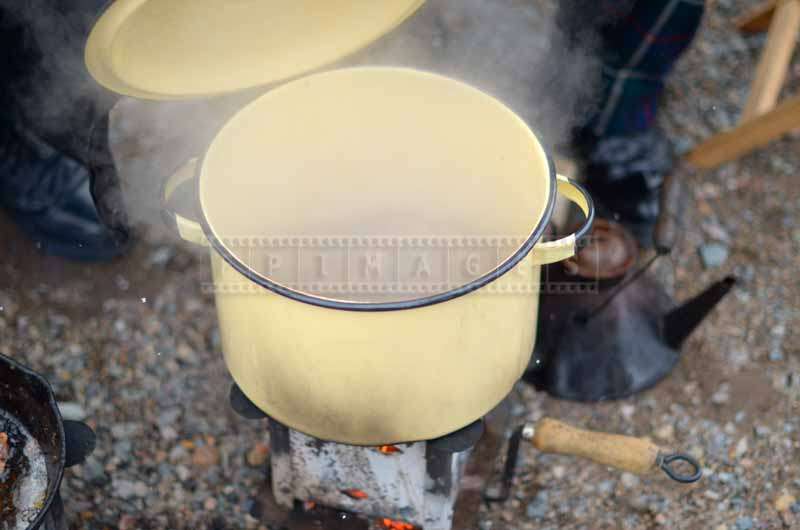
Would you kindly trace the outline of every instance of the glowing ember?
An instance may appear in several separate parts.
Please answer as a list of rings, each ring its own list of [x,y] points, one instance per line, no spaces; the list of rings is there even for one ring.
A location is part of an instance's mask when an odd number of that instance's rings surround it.
[[[312,501],[305,501],[304,504],[304,509],[305,511],[309,511],[314,510],[316,506],[316,502]]]
[[[387,518],[383,518],[382,523],[383,527],[389,530],[416,530],[416,527],[408,523],[397,521],[392,520]]]
[[[361,490],[355,489],[349,489],[347,490],[342,490],[342,493],[355,500],[363,500],[368,498],[368,494]]]
[[[389,455],[400,453],[401,453],[402,455],[403,451],[397,447],[393,445],[383,445],[385,446],[380,446],[378,449],[382,454]]]

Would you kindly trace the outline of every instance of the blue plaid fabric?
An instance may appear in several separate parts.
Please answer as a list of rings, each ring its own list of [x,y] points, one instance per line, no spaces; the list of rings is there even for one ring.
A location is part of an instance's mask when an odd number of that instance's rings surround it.
[[[588,45],[599,33],[601,45],[599,52],[603,61],[601,105],[584,127],[598,137],[636,134],[649,129],[654,122],[665,79],[696,34],[704,12],[704,0],[562,0],[558,19],[574,46]]]

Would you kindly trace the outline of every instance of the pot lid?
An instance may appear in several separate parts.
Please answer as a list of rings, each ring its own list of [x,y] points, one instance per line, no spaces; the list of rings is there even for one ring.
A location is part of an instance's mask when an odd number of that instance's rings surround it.
[[[634,239],[626,229],[617,223],[604,219],[596,219],[587,245],[573,258],[565,261],[563,265],[566,271],[572,275],[587,279],[596,279],[600,280],[620,278],[635,264],[638,254],[638,248]]]
[[[422,5],[423,0],[115,0],[95,25],[87,42],[86,61],[90,73],[100,84],[117,93],[140,98],[162,100],[213,96],[265,85],[288,79],[329,64],[366,46],[398,25]]]
[[[436,74],[402,68],[364,67],[334,70],[304,77],[269,91],[241,110],[222,128],[207,151],[198,172],[198,194],[206,236],[228,262],[251,281],[295,299],[329,307],[380,304],[379,309],[423,306],[471,292],[497,279],[527,256],[549,222],[555,195],[555,175],[546,152],[525,122],[497,99],[467,84]],[[538,269],[528,266],[510,279],[528,286]]]

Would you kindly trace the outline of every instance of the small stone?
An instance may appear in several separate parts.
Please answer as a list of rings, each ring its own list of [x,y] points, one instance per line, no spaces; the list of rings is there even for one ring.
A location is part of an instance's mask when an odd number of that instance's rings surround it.
[[[613,482],[610,480],[604,480],[599,483],[597,487],[598,491],[602,494],[607,494],[613,491],[614,487]]]
[[[730,252],[727,246],[720,243],[709,243],[699,247],[699,253],[704,266],[707,269],[722,267],[727,260]]]
[[[726,524],[721,524],[714,528],[716,529],[713,530],[728,530],[728,528]]]
[[[186,466],[182,465],[178,465],[175,469],[177,475],[180,481],[184,482],[188,480],[191,476],[191,472]]]
[[[790,507],[790,511],[794,514],[800,514],[800,502],[796,502]]]
[[[764,438],[768,436],[771,432],[769,428],[765,426],[758,426],[754,427],[754,432],[756,436],[760,438]]]
[[[563,479],[566,474],[566,469],[562,466],[554,466],[552,469],[553,477],[558,480],[559,480]]]
[[[722,225],[715,221],[708,221],[703,223],[702,224],[702,228],[711,239],[725,243],[730,243],[730,236]]]
[[[114,438],[120,439],[124,439],[133,437],[140,432],[141,428],[140,424],[134,423],[123,423],[119,424],[115,424],[111,426],[111,433]]]
[[[192,455],[192,464],[196,467],[203,469],[209,469],[215,466],[219,463],[220,457],[218,449],[215,447],[207,445],[196,447]]]
[[[784,493],[780,496],[779,496],[775,502],[775,507],[777,511],[782,512],[789,510],[796,502],[796,498],[788,493]]]
[[[163,246],[165,247],[160,247],[153,251],[149,256],[147,260],[148,265],[152,267],[155,266],[159,267],[163,267],[167,265],[174,255],[174,250],[168,246]]]
[[[626,421],[630,421],[635,413],[635,406],[627,404],[620,407],[620,411],[623,417]]]
[[[90,456],[82,465],[82,474],[85,481],[94,486],[99,487],[105,486],[109,482],[109,478],[105,471],[103,466],[97,458]]]
[[[654,520],[656,524],[662,526],[666,524],[667,523],[667,519],[665,515],[660,513],[655,516]]]
[[[121,440],[114,443],[113,446],[113,450],[114,456],[122,462],[128,462],[131,458],[133,450],[133,446],[131,440]]]
[[[754,522],[752,518],[748,517],[739,517],[736,521],[735,526],[736,530],[752,530],[754,526]]]
[[[727,383],[723,383],[711,397],[712,403],[719,405],[721,405],[729,402],[730,398],[730,385]]]
[[[622,474],[620,480],[624,488],[630,489],[634,488],[639,485],[640,479],[635,475],[627,472]]]
[[[479,530],[492,530],[493,525],[492,521],[488,520],[481,520],[478,524]]]
[[[204,502],[203,505],[205,510],[208,511],[214,511],[217,507],[218,504],[216,499],[212,497],[208,497]]]
[[[547,490],[542,490],[537,493],[533,501],[529,503],[526,509],[526,514],[529,519],[539,520],[545,518],[547,514],[549,496]]]
[[[781,348],[773,348],[769,353],[768,357],[770,361],[774,362],[778,362],[783,361],[785,357]]]
[[[81,421],[85,420],[87,416],[85,409],[79,404],[74,402],[62,402],[58,403],[58,407],[64,420]]]
[[[707,490],[704,492],[704,496],[712,500],[719,500],[721,496],[720,495],[720,494],[713,490]]]
[[[246,457],[247,464],[252,467],[262,467],[266,462],[269,455],[269,448],[266,444],[259,442],[254,445],[247,454]]]
[[[189,454],[186,448],[180,444],[175,445],[170,451],[168,455],[170,462],[176,462],[184,460],[188,457]]]
[[[118,523],[118,530],[136,530],[138,527],[138,522],[136,518],[130,515],[123,515],[120,519]]]
[[[171,407],[161,412],[158,417],[157,422],[160,427],[173,426],[177,421],[182,413],[181,407]]]
[[[112,480],[112,486],[115,496],[125,499],[134,498],[143,498],[148,494],[149,490],[148,486],[144,482],[136,481],[136,482],[123,479],[115,479]]]
[[[734,450],[733,455],[736,458],[741,458],[748,450],[749,446],[747,438],[743,437],[737,443]]]
[[[656,437],[662,440],[666,441],[670,441],[674,439],[675,427],[671,424],[665,424],[657,429],[654,433]]]

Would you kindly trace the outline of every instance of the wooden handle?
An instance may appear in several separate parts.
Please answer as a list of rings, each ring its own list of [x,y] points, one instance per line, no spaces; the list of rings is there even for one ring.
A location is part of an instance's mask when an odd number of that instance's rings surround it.
[[[533,445],[541,452],[583,457],[598,463],[637,474],[644,474],[658,469],[659,447],[645,439],[578,429],[553,419],[545,418],[537,423],[532,441]]]

